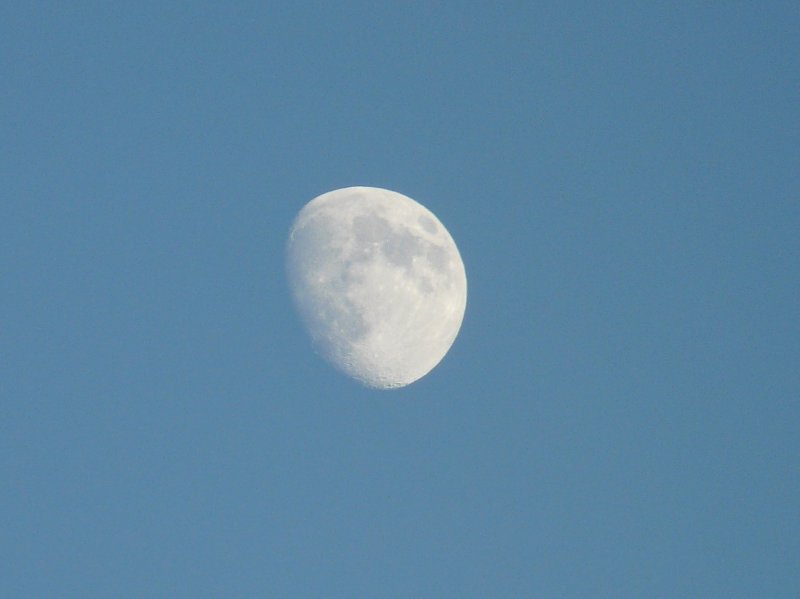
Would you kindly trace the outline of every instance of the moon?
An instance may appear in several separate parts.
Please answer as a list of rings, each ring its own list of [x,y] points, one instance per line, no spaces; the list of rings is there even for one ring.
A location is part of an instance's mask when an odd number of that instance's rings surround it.
[[[440,362],[452,345],[461,327],[466,306],[467,284],[464,265],[454,240],[434,214],[417,202],[397,192],[373,187],[347,187],[320,195],[304,206],[291,227],[286,250],[286,263],[289,285],[296,308],[316,350],[335,367],[368,387],[382,389],[403,387],[426,375]]]

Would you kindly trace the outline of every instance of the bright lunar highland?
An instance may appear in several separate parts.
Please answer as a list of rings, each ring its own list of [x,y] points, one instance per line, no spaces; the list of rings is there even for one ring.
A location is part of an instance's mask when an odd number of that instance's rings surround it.
[[[453,239],[437,217],[416,201],[393,191],[368,187],[350,187],[329,192],[315,198],[301,210],[292,226],[287,245],[287,271],[292,295],[302,320],[316,349],[337,368],[370,387],[384,389],[406,386],[425,375],[440,362],[453,343],[460,329],[466,305],[467,284],[464,265]]]

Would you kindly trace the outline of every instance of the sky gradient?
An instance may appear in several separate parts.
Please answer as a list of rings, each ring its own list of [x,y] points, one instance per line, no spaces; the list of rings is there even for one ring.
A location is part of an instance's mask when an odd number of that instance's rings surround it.
[[[87,3],[4,3],[0,11],[0,594],[4,597],[800,597],[800,241],[800,13],[795,2],[717,3],[657,7],[647,3],[546,4],[428,3]],[[291,305],[284,270],[284,246],[292,218],[313,196],[349,185],[385,187],[410,196],[435,212],[455,239],[466,267],[470,293],[461,333],[441,364],[417,383],[392,393],[365,390],[315,356]]]

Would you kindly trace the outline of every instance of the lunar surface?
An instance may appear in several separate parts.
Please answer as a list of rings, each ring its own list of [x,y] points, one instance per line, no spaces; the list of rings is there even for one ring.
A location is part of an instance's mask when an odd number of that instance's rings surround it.
[[[460,329],[466,306],[467,282],[463,263],[453,239],[437,217],[416,201],[393,191],[368,187],[350,187],[329,192],[315,198],[301,210],[292,226],[287,245],[287,271],[291,292],[301,318],[317,351],[338,369],[369,387],[387,389],[405,386],[425,375],[439,363],[452,345]]]

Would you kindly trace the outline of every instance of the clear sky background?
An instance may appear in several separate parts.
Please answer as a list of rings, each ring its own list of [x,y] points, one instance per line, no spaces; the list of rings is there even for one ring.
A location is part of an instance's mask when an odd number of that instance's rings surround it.
[[[0,589],[2,597],[799,597],[800,587],[800,12],[796,2],[640,3],[328,3],[59,3],[7,2],[0,7]],[[459,245],[470,284],[467,310],[460,336],[443,362],[427,377],[397,392],[372,392],[343,377],[314,354],[292,308],[284,274],[284,244],[292,218],[315,195],[347,185],[385,186],[422,202],[443,221]]]

